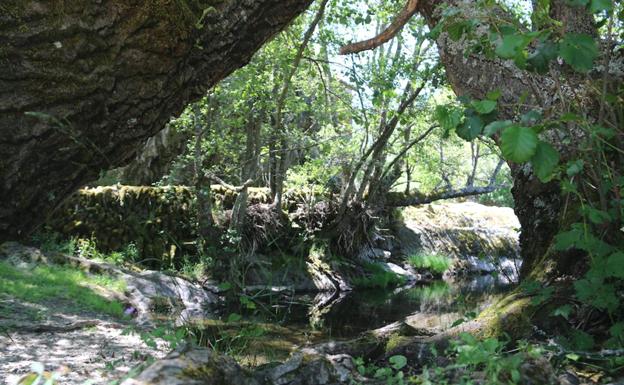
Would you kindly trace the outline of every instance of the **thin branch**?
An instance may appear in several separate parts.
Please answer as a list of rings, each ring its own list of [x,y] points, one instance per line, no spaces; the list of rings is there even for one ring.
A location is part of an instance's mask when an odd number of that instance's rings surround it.
[[[340,50],[340,54],[343,55],[351,54],[373,49],[380,46],[394,38],[409,21],[413,15],[417,12],[418,0],[408,0],[406,5],[393,21],[386,29],[376,36],[370,39],[345,45]]]
[[[404,156],[407,152],[417,144],[426,138],[435,128],[439,127],[438,125],[434,125],[430,127],[430,128],[417,138],[411,142],[400,152],[396,156],[390,164],[386,168],[381,177],[382,181],[386,176],[387,174],[398,160]]]

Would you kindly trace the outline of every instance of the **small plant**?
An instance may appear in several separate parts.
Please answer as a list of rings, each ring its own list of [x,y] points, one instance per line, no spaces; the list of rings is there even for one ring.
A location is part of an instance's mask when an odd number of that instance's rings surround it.
[[[405,284],[405,278],[391,271],[386,270],[379,264],[370,263],[363,266],[368,276],[362,277],[354,278],[353,283],[356,287],[363,288],[387,288],[400,286]]]
[[[389,366],[379,367],[373,364],[366,364],[363,358],[359,357],[354,360],[358,373],[364,377],[373,377],[376,379],[381,381],[387,385],[403,385],[407,383],[403,369],[407,366],[407,358],[402,355],[395,355],[388,358]],[[359,384],[359,383],[351,379],[351,384]]]
[[[408,262],[413,268],[427,270],[431,272],[436,275],[441,275],[452,267],[452,259],[448,257],[442,255],[436,254],[417,254],[409,257]]]
[[[61,234],[55,233],[37,233],[32,236],[32,241],[44,254],[47,253],[58,252],[68,254],[74,254],[77,246],[77,239],[72,237],[73,238],[65,239]]]
[[[91,259],[102,258],[101,254],[98,250],[95,240],[91,239],[87,239],[81,238],[76,241],[76,252],[77,256],[82,258]]]

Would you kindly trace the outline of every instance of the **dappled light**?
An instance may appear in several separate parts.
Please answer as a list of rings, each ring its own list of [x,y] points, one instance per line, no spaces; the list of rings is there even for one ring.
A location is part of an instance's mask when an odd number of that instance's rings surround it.
[[[44,1],[2,0],[0,6],[0,378],[8,385],[225,385],[537,385],[615,385],[624,382],[624,64],[624,3],[612,0],[493,1],[489,0],[306,0]]]

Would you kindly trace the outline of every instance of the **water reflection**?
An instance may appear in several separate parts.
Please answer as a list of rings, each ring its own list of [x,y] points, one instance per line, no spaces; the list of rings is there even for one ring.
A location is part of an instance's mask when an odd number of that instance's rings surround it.
[[[354,337],[365,331],[375,329],[397,321],[407,319],[409,325],[419,328],[427,328],[436,331],[446,328],[459,318],[469,317],[486,307],[502,294],[509,289],[509,285],[487,274],[470,280],[452,281],[439,281],[428,284],[390,290],[367,290],[344,293],[328,293],[279,296],[267,298],[253,311],[238,309],[231,305],[226,311],[241,311],[248,319],[263,322],[273,322],[303,331],[319,331],[328,338],[341,338]]]

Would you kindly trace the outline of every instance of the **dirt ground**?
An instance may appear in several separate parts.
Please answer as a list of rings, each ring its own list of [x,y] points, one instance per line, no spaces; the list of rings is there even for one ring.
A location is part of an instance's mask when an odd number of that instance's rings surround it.
[[[153,349],[147,346],[136,333],[123,334],[128,325],[109,321],[63,314],[61,310],[41,320],[33,320],[33,315],[42,310],[33,305],[25,305],[9,300],[0,300],[0,306],[4,311],[0,313],[0,382],[4,385],[16,385],[23,376],[31,372],[32,363],[42,363],[46,371],[62,373],[57,384],[107,384],[125,377],[134,369],[138,370],[153,359],[163,357],[166,353],[166,347],[160,345],[158,349]],[[9,307],[12,311],[6,312]]]

